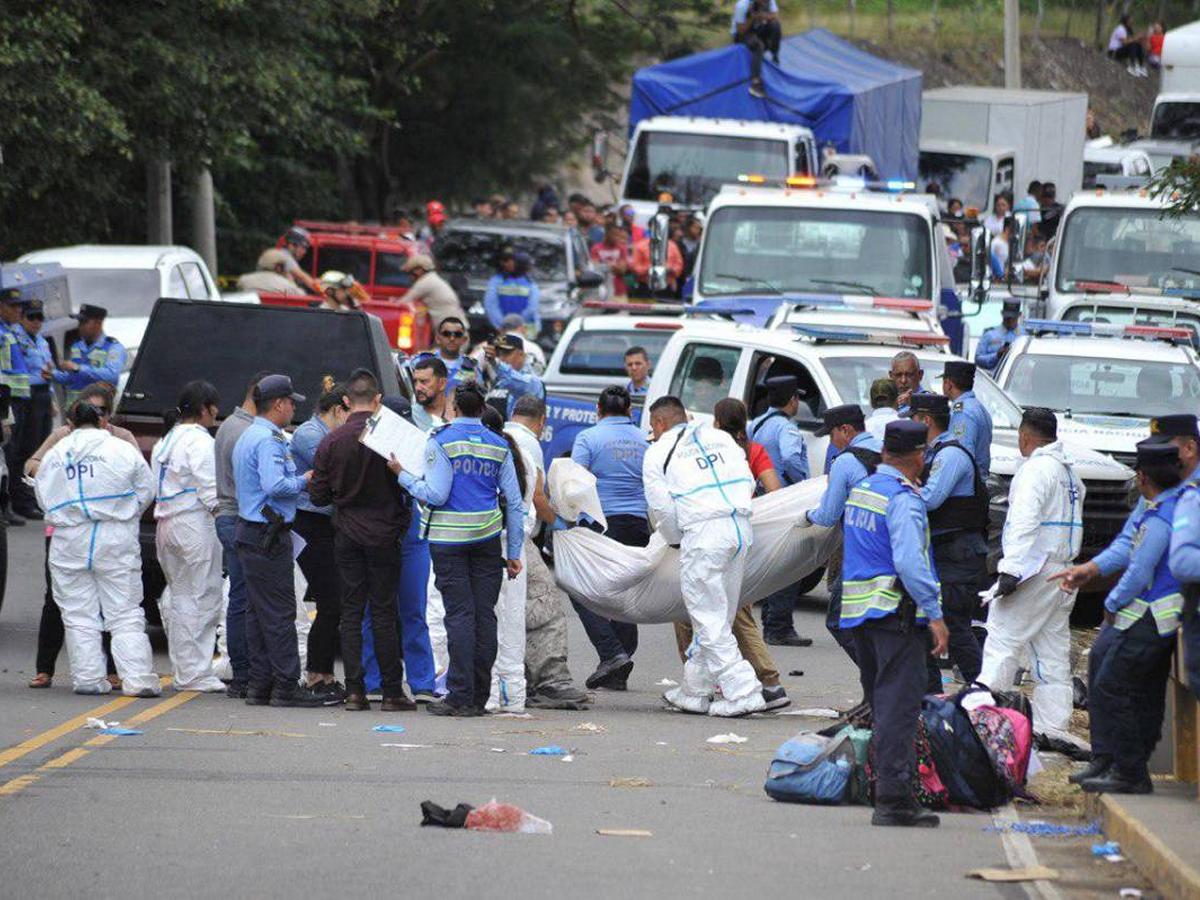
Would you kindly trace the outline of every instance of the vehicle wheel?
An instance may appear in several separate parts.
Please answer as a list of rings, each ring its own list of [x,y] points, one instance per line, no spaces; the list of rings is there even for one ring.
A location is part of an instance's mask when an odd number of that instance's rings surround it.
[[[799,582],[798,587],[798,595],[805,596],[812,592],[825,576],[825,567],[821,567],[808,575]]]

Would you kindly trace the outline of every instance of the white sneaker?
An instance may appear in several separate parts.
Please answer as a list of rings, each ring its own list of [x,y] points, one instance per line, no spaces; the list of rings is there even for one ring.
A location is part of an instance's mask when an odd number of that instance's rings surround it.
[[[663,700],[670,706],[681,711],[691,713],[704,715],[709,711],[711,700],[707,697],[700,697],[683,693],[681,687],[675,687],[663,693]]]
[[[708,715],[716,717],[739,717],[766,710],[766,703],[761,691],[756,691],[738,700],[716,699],[710,704],[708,710]]]
[[[223,655],[214,660],[212,668],[215,676],[223,682],[228,682],[233,680],[233,673],[231,663],[227,655]]]
[[[216,693],[225,691],[226,685],[218,678],[214,675],[200,678],[193,682],[185,684],[173,684],[175,691],[180,692],[188,691],[206,693]]]
[[[1128,74],[1134,77],[1138,77],[1137,67],[1132,64],[1128,64],[1126,68],[1127,74]]]

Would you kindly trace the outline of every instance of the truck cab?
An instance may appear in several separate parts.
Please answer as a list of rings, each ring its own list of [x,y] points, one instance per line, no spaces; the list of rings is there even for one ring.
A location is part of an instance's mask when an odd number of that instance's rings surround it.
[[[792,179],[793,186],[771,187],[748,180],[758,176],[745,176],[746,183],[727,186],[712,201],[695,268],[691,302],[715,307],[723,304],[757,311],[739,319],[765,324],[782,304],[837,306],[843,298],[867,299],[872,304],[890,300],[898,309],[918,303],[932,318],[941,320],[955,350],[962,342],[961,304],[955,289],[953,272],[935,198],[927,195],[868,190],[862,183],[839,179],[837,184],[816,184],[814,180]],[[841,326],[840,311],[829,309],[831,326]],[[901,190],[912,185],[897,182],[892,186]],[[808,324],[820,324],[820,309],[815,317]]]
[[[943,203],[952,198],[960,199],[965,207],[974,207],[984,214],[991,209],[993,197],[1005,191],[1014,192],[1015,152],[1013,148],[951,140],[921,139],[919,161],[919,185],[924,189],[930,184],[937,184]]]
[[[1054,244],[1052,262],[1041,282],[1033,312],[1034,318],[1122,325],[1150,325],[1190,328],[1200,342],[1200,276],[1200,214],[1193,212],[1179,216],[1164,216],[1165,200],[1151,198],[1148,191],[1118,192],[1099,190],[1075,195],[1064,211]]]
[[[662,193],[670,194],[673,204],[702,210],[726,183],[734,181],[740,173],[756,172],[778,180],[794,175],[815,175],[819,169],[814,133],[804,126],[723,118],[656,116],[639,121],[631,139],[621,180],[620,203],[633,205],[638,223],[644,225],[658,208]]]

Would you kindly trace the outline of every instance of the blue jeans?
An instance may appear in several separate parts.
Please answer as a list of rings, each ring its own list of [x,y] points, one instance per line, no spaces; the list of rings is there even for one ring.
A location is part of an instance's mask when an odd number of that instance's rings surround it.
[[[235,682],[244,683],[249,679],[249,662],[245,630],[246,598],[246,587],[242,567],[235,548],[235,536],[238,520],[237,516],[218,516],[214,522],[223,551],[224,566],[230,581],[229,600],[226,618],[226,637],[227,651]]]
[[[420,516],[414,515],[412,524],[402,543],[402,563],[397,598],[400,632],[406,680],[411,691],[433,693],[435,689],[435,668],[426,619],[427,590],[430,567],[429,544],[420,537]],[[378,692],[381,686],[379,669],[374,654],[374,643],[369,608],[363,620],[363,664],[366,688],[369,693]]]

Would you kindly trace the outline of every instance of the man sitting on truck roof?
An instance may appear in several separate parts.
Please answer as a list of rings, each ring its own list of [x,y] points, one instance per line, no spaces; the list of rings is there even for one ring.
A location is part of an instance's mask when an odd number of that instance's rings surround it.
[[[256,265],[256,271],[244,274],[238,278],[237,287],[239,291],[247,291],[296,295],[303,295],[308,293],[287,276],[289,264],[295,262],[285,249],[271,248],[261,253]]]
[[[732,42],[744,44],[751,53],[751,68],[750,93],[756,97],[766,97],[761,75],[763,54],[769,51],[775,64],[779,65],[779,52],[782,36],[777,0],[737,0],[734,6],[731,23]]]

